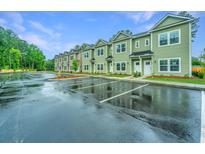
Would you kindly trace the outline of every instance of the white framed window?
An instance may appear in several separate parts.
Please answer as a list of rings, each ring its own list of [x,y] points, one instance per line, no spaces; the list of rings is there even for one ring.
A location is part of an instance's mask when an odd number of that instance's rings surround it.
[[[104,51],[103,48],[99,48],[101,49],[97,49],[97,56],[103,56],[104,55]]]
[[[150,43],[149,42],[150,40],[149,39],[145,39],[145,46],[149,46]]]
[[[161,72],[167,72],[172,73],[170,72],[176,73],[180,73],[181,71],[181,58],[177,57],[178,58],[167,58],[159,59],[158,62],[158,71]]]
[[[140,41],[136,41],[135,43],[135,47],[138,48],[140,48]]]
[[[97,68],[97,70],[103,70],[103,64],[96,64]]]
[[[126,71],[127,62],[116,62],[116,71],[122,71],[122,72]]]
[[[180,44],[181,38],[181,33],[180,29],[176,29],[178,30],[168,31],[170,32],[160,33],[158,36],[158,47],[161,47],[171,45],[175,45]]]
[[[84,65],[84,70],[89,70],[89,65]]]
[[[85,59],[89,58],[89,53],[88,52],[84,52],[84,57]]]
[[[115,48],[116,52],[117,53],[122,53],[127,51],[127,43],[125,42],[123,43],[116,44],[116,50]]]

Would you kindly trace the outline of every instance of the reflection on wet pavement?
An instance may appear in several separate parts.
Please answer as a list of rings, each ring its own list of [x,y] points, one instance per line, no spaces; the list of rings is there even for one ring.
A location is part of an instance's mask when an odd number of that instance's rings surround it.
[[[17,73],[15,74],[0,74],[0,80],[1,84],[0,93],[0,142],[199,142],[200,136],[200,123],[201,100],[200,91],[150,85],[113,99],[101,104],[98,102],[143,85],[133,82],[128,82],[124,81],[116,82],[112,80],[97,78],[78,79],[61,81],[49,81],[48,78],[54,77],[54,74],[38,73]]]

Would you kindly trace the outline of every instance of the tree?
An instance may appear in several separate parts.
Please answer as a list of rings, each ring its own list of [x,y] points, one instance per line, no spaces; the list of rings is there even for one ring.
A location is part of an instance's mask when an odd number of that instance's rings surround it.
[[[78,69],[78,63],[77,59],[73,59],[72,62],[72,69],[76,72]]]
[[[200,18],[199,17],[195,17],[191,15],[191,14],[186,11],[182,11],[178,13],[178,15],[191,18],[192,20],[193,18],[192,24],[191,22],[192,36],[192,42],[194,42],[194,40],[196,37],[197,32],[199,27],[199,20]]]
[[[17,70],[15,69],[19,69],[20,66],[21,54],[20,50],[18,49],[11,48],[9,52],[10,69]]]
[[[45,69],[48,71],[54,71],[54,59],[50,60],[47,60],[45,63]]]
[[[40,70],[44,70],[45,68],[45,57],[43,53],[36,45],[32,44],[30,44],[24,40],[22,40],[12,31],[8,29],[6,29],[0,26],[0,69],[6,69],[13,68],[11,69],[26,68]]]

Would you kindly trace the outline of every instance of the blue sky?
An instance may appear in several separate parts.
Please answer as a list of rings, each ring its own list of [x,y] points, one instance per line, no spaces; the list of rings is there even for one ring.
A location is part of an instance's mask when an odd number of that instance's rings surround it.
[[[0,12],[0,25],[6,28],[13,30],[20,38],[37,45],[38,47],[42,49],[47,58],[48,59],[53,58],[55,54],[68,50],[78,44],[80,45],[83,43],[95,43],[100,38],[107,40],[120,30],[129,29],[134,33],[138,33],[143,32],[148,30],[167,13],[177,13],[175,12],[167,12],[148,11],[144,12]],[[205,24],[205,12],[189,12],[195,16],[200,17],[199,30],[197,34],[197,38],[193,44],[193,56],[199,56],[203,48],[205,48],[205,34],[204,30]]]

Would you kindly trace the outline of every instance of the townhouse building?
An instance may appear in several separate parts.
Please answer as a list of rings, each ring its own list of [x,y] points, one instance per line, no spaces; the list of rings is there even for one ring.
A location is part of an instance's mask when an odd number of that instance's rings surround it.
[[[132,74],[136,72],[140,72],[142,76],[153,75],[162,75],[187,76],[191,76],[191,59],[192,47],[191,24],[193,20],[187,17],[175,15],[168,14],[157,23],[149,30],[145,32],[137,34],[134,34],[128,30],[120,31],[113,35],[109,41],[107,41],[100,39],[94,44],[84,44],[79,48],[77,52],[80,56],[79,57],[79,71],[91,73],[103,73]],[[59,69],[64,70],[64,67],[59,67],[62,57],[67,54],[61,54],[55,57],[56,66],[56,70]],[[72,49],[69,53],[76,53]]]

